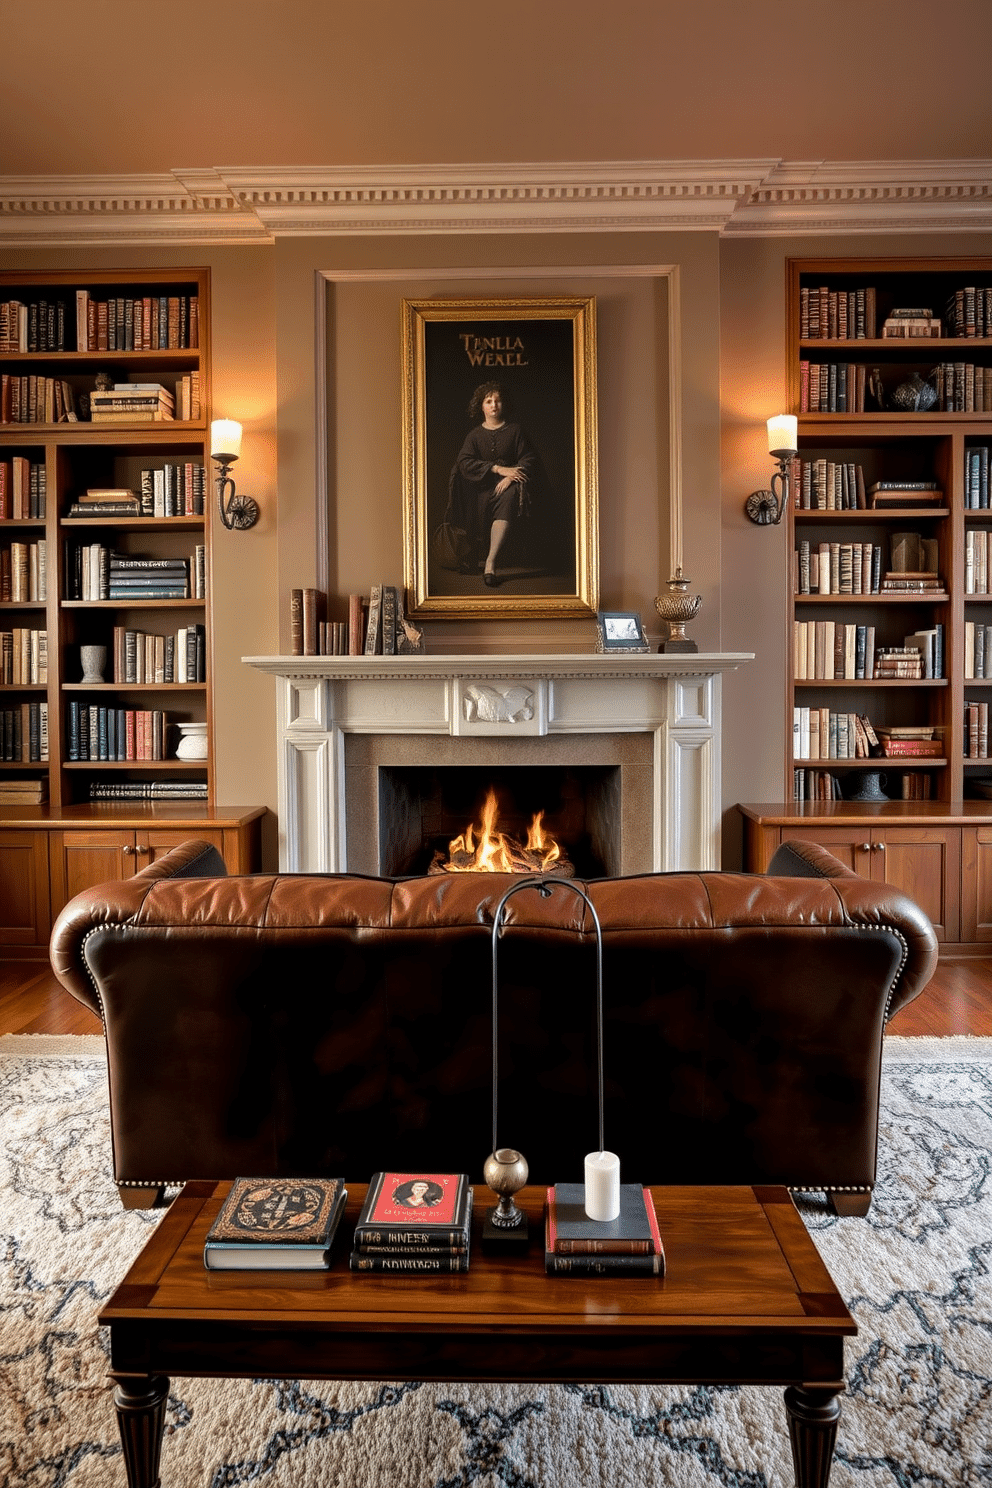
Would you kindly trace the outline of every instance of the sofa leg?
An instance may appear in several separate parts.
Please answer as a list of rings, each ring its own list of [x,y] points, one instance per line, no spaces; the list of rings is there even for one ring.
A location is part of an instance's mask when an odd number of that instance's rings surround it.
[[[869,1213],[872,1197],[872,1191],[828,1191],[827,1198],[834,1213],[840,1217],[864,1217]]]
[[[119,1186],[118,1190],[123,1207],[127,1210],[138,1209],[144,1209],[158,1207],[162,1199],[164,1189],[162,1185],[140,1186]]]

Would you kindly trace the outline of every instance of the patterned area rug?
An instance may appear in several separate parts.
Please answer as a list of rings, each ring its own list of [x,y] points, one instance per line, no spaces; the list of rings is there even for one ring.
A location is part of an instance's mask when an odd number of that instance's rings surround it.
[[[249,1484],[319,1488],[580,1488],[764,1488],[793,1482],[781,1391],[775,1389],[389,1385],[175,1380],[169,1402],[163,1462],[163,1488],[233,1488]],[[992,1483],[992,1184],[992,1039],[890,1040],[886,1052],[879,1184],[869,1220],[835,1220],[816,1199],[803,1203],[804,1217],[859,1324],[860,1336],[848,1348],[849,1393],[844,1403],[831,1488],[935,1488]],[[119,1488],[125,1481],[96,1311],[158,1220],[155,1214],[123,1213],[109,1178],[106,1074],[100,1039],[0,1038],[0,1482],[7,1488]]]

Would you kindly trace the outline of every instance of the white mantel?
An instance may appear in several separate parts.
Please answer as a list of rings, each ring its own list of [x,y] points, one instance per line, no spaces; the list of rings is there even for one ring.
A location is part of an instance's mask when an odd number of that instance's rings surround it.
[[[465,743],[474,760],[488,752],[497,760],[502,739],[563,739],[569,735],[647,734],[652,738],[651,853],[653,871],[720,867],[720,707],[722,674],[753,660],[752,652],[630,655],[599,654],[475,656],[308,656],[244,657],[244,663],[279,678],[277,710],[280,868],[284,871],[347,871],[345,742],[349,734],[440,736]],[[430,763],[431,747],[425,737],[425,761]]]

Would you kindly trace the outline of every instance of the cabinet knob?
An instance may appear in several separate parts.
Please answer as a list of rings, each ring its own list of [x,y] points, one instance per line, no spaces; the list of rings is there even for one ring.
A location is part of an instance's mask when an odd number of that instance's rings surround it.
[[[859,850],[866,852],[871,852],[871,845],[869,842],[865,842],[859,845]]]
[[[885,842],[878,842],[874,844],[873,850],[884,853],[886,846]]]
[[[122,855],[127,856],[137,853],[135,847],[128,845],[124,845],[122,849]]]

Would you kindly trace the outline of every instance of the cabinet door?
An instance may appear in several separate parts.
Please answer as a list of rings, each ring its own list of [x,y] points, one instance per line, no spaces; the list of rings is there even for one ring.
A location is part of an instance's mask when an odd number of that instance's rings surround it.
[[[971,943],[992,943],[992,827],[962,828],[961,917],[961,941]]]
[[[52,840],[51,883],[53,916],[75,895],[96,884],[131,877],[140,864],[135,851],[135,835],[133,830],[113,829],[81,829],[53,833]]]
[[[795,840],[812,841],[824,846],[848,868],[864,877],[872,877],[871,832],[867,826],[835,827],[806,826],[798,825],[781,828],[781,841]]]
[[[960,922],[960,878],[961,856],[960,830],[955,828],[906,827],[876,827],[872,834],[872,876],[899,889],[916,902],[932,922],[938,941],[958,941]]]
[[[46,832],[9,830],[0,834],[0,946],[12,948],[35,948],[47,946],[50,931],[48,849],[48,836]]]
[[[183,829],[169,828],[158,828],[144,829],[135,833],[136,868],[142,868],[156,861],[177,846],[191,840],[204,840],[223,852],[223,832],[219,830],[202,829],[198,826]]]

